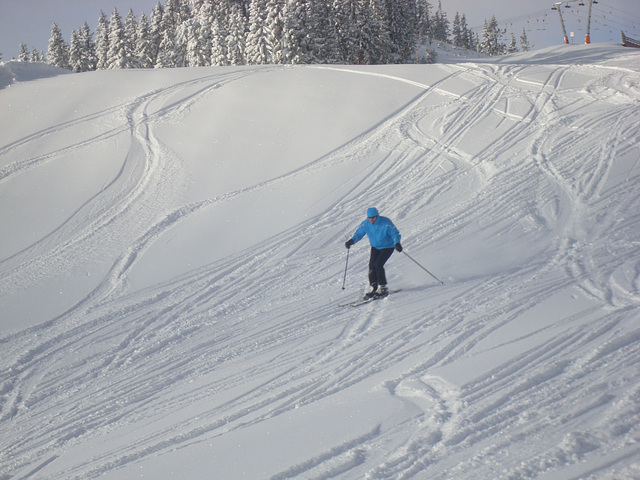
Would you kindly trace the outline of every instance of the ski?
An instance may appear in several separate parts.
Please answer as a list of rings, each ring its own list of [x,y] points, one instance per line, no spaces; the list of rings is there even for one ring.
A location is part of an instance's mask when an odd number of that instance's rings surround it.
[[[376,296],[364,299],[365,298],[354,301],[337,305],[340,307],[356,307],[378,300],[388,297],[390,295],[401,291],[401,289],[396,289],[392,290],[389,290],[388,294],[384,296]]]

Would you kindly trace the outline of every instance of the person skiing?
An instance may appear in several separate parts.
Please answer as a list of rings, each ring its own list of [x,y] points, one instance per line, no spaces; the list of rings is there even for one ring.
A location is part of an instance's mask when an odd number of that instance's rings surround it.
[[[347,250],[367,234],[371,247],[368,276],[370,285],[366,293],[364,298],[380,297],[388,295],[387,281],[384,266],[387,261],[395,250],[402,253],[401,236],[398,230],[390,219],[386,217],[380,216],[377,209],[372,207],[367,210],[367,219],[362,222],[352,237],[345,244]]]

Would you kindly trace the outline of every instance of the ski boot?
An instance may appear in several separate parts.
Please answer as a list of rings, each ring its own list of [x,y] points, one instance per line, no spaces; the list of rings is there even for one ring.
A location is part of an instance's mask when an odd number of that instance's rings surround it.
[[[389,293],[387,285],[379,285],[376,290],[374,294],[375,297],[378,298],[387,296]]]
[[[378,284],[371,284],[367,289],[363,298],[363,300],[367,300],[376,296],[378,286],[376,285]]]

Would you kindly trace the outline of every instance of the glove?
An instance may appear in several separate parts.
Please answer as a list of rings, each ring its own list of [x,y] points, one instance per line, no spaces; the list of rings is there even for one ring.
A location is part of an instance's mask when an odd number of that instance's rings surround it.
[[[352,240],[354,239],[349,239],[345,244],[345,246],[348,250],[355,242]]]
[[[402,252],[403,248],[401,244],[400,243],[396,243],[395,248],[398,252]]]

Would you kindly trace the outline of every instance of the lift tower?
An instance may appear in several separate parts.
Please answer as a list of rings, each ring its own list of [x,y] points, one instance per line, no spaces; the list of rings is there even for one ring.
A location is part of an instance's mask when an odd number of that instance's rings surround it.
[[[585,44],[589,44],[591,43],[590,38],[590,22],[591,18],[592,6],[594,2],[593,0],[590,0],[589,5],[588,15],[586,31],[585,38]]]
[[[553,5],[552,9],[557,10],[559,15],[564,39],[564,44],[568,44],[569,43],[567,34],[564,22],[562,15],[561,8],[563,2],[558,2],[554,4]]]
[[[566,0],[562,1],[559,1],[552,4],[552,10],[557,10],[560,18],[560,21],[563,34],[563,39],[565,45],[569,43],[568,37],[565,26],[561,8],[564,5],[565,8],[570,8],[569,4],[574,2],[579,1],[578,6],[584,6],[583,0]],[[590,25],[592,9],[592,5],[599,2],[596,0],[589,0],[589,6],[585,39],[585,44],[591,44],[590,35]]]

